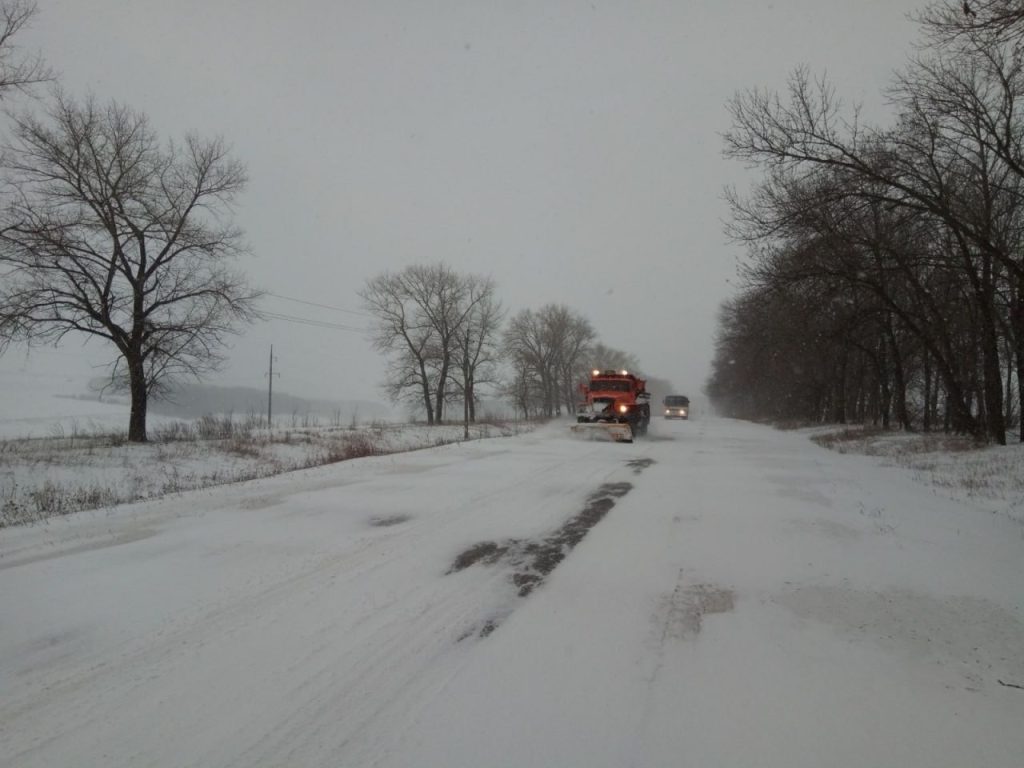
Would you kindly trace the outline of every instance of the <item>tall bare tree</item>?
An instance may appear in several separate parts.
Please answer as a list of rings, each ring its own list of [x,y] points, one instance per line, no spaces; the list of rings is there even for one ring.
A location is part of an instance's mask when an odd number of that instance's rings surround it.
[[[529,309],[524,309],[515,314],[510,320],[503,334],[503,350],[513,369],[513,389],[517,403],[523,409],[525,418],[531,417],[537,411],[547,417],[554,415],[554,403],[556,395],[552,369],[554,353],[548,343],[543,323],[536,311]]]
[[[431,361],[437,347],[435,331],[428,318],[424,317],[408,294],[407,277],[401,273],[386,272],[369,279],[359,294],[367,311],[374,317],[372,343],[377,350],[389,355],[386,387],[392,400],[410,399],[421,404],[429,425],[435,422],[434,387]]]
[[[562,305],[549,305],[541,309],[540,316],[545,325],[550,344],[555,351],[554,360],[554,372],[557,383],[560,406],[565,408],[567,413],[573,413],[580,398],[578,388],[581,380],[585,381],[587,377],[580,378],[579,374],[580,370],[587,370],[590,364],[591,346],[596,338],[596,334],[590,322],[586,318]]]
[[[92,99],[80,103],[58,94],[46,115],[25,114],[15,118],[12,142],[4,150],[2,164],[9,195],[0,215],[0,339],[56,342],[73,331],[110,342],[116,349],[113,377],[126,379],[131,398],[128,440],[144,442],[149,394],[177,375],[202,376],[221,365],[226,337],[255,316],[258,295],[229,263],[244,251],[239,230],[230,222],[231,204],[246,183],[246,173],[221,140],[204,141],[191,135],[181,144],[161,144],[145,116],[115,102],[102,106]]]
[[[516,314],[511,320],[504,333],[503,343],[506,354],[513,367],[516,397],[522,403],[530,402],[534,396],[526,397],[525,393],[541,392],[542,415],[549,417],[559,414],[563,406],[572,411],[578,372],[588,356],[588,350],[596,335],[587,319],[564,305],[549,304],[536,311],[527,309]]]
[[[468,281],[445,264],[441,263],[433,265],[415,265],[407,268],[399,275],[405,295],[431,329],[434,343],[430,348],[429,363],[433,370],[434,415],[437,422],[443,421],[455,350],[457,332],[462,328],[470,308],[468,298]]]
[[[409,399],[421,403],[429,425],[442,421],[446,405],[454,399],[448,385],[454,383],[462,390],[461,395],[472,397],[475,373],[488,357],[501,313],[494,297],[494,285],[490,280],[473,275],[459,274],[443,263],[431,265],[412,265],[396,273],[386,272],[371,278],[359,293],[365,308],[374,317],[373,342],[378,350],[389,355],[388,390],[394,400]]]
[[[466,281],[464,320],[455,333],[454,358],[456,373],[456,379],[463,403],[464,436],[468,438],[468,425],[476,421],[476,389],[480,384],[496,383],[495,367],[498,356],[498,335],[503,315],[501,305],[495,295],[495,283],[489,278],[467,276]]]
[[[33,86],[53,79],[53,74],[40,55],[24,54],[13,43],[13,38],[29,25],[38,10],[35,0],[1,0],[0,5],[0,99],[12,91],[28,92]]]

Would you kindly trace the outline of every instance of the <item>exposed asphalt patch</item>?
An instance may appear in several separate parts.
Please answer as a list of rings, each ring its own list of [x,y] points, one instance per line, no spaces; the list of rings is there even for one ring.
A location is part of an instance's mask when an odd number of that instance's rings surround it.
[[[476,544],[458,555],[447,573],[454,573],[480,563],[487,565],[493,564],[503,559],[511,563],[516,569],[511,581],[518,586],[521,598],[527,596],[585,536],[588,531],[601,520],[614,505],[616,500],[632,490],[632,483],[621,482],[605,484],[589,497],[583,510],[563,524],[557,531],[539,541],[514,539],[501,543],[487,541]]]
[[[369,525],[376,527],[388,527],[398,525],[408,521],[413,518],[409,515],[399,514],[385,517],[374,517],[369,520]]]
[[[508,545],[500,546],[494,542],[481,542],[466,550],[457,557],[448,571],[449,574],[463,570],[479,562],[487,564],[492,564],[502,557],[508,551]]]
[[[582,510],[568,520],[554,532],[540,540],[511,539],[502,542],[486,541],[478,543],[459,554],[446,573],[459,572],[477,564],[490,565],[503,561],[513,568],[510,578],[520,598],[528,597],[602,518],[613,508],[617,500],[625,496],[634,486],[628,482],[605,483],[588,497]],[[480,637],[486,637],[498,627],[498,618],[490,618],[476,631],[470,631],[459,640],[476,633]],[[651,459],[635,459],[626,464],[638,474],[655,462]]]
[[[512,578],[520,597],[527,597],[586,535],[614,506],[617,499],[626,495],[633,487],[631,483],[620,482],[605,484],[589,497],[583,510],[569,520],[553,534],[540,541],[517,542],[518,546],[509,548],[508,558],[515,568]]]
[[[626,465],[630,467],[634,470],[634,474],[641,474],[643,470],[656,463],[653,459],[647,458],[642,458],[628,461]]]
[[[724,613],[734,610],[735,596],[734,591],[709,584],[695,584],[684,588],[680,583],[671,595],[665,599],[661,612],[664,616],[663,621],[663,638],[671,637],[682,639],[699,633],[702,626],[703,616]]]
[[[480,630],[479,635],[481,638],[486,637],[492,633],[498,626],[496,620],[492,619],[488,619]]]

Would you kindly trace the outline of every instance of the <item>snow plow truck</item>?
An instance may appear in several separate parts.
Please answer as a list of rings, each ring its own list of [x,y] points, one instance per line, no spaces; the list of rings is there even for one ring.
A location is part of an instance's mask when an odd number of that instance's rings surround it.
[[[603,436],[618,442],[632,442],[634,437],[646,435],[650,419],[650,396],[646,389],[646,382],[625,370],[604,370],[594,369],[588,383],[579,385],[582,402],[577,406],[576,423],[571,429],[578,434]]]

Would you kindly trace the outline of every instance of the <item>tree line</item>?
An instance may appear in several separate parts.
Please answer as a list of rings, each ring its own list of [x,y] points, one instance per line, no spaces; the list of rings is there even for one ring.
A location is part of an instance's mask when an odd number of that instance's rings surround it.
[[[736,95],[728,106],[733,123],[724,136],[726,155],[760,169],[761,175],[749,193],[726,192],[732,212],[729,233],[749,246],[740,291],[722,305],[708,394],[721,411],[744,418],[870,423],[912,429],[956,431],[1004,445],[1008,429],[1016,425],[1024,442],[1024,255],[1024,125],[1021,114],[1024,74],[1024,7],[1018,2],[991,0],[984,2],[933,2],[917,15],[923,33],[920,47],[886,92],[895,117],[888,126],[865,125],[857,110],[845,110],[830,83],[800,67],[791,75],[785,95],[754,89]]]
[[[460,419],[466,425],[477,421],[476,406],[482,388],[509,401],[524,418],[551,417],[573,412],[579,400],[578,384],[588,378],[591,367],[639,369],[635,356],[602,344],[588,318],[562,304],[549,304],[535,310],[526,308],[509,317],[497,297],[493,279],[479,275],[459,273],[443,263],[428,265],[413,265],[396,272],[384,272],[369,279],[359,293],[365,310],[372,318],[372,340],[376,349],[387,356],[386,391],[393,401],[410,403],[431,424]],[[453,420],[448,409],[460,405],[462,410]]]

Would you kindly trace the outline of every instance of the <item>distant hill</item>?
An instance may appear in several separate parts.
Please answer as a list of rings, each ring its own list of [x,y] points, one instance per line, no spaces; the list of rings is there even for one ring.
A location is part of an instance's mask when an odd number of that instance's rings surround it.
[[[207,414],[248,414],[266,415],[267,406],[267,391],[249,387],[229,387],[195,383],[178,384],[166,395],[150,400],[149,413],[183,419],[197,418]],[[315,400],[294,396],[284,392],[275,392],[273,396],[273,416],[275,423],[285,422],[289,419],[301,420],[314,417],[320,422],[347,424],[353,422],[388,421],[393,418],[392,409],[386,404],[363,400]],[[99,394],[107,379],[97,379],[90,383],[90,388],[95,394],[88,397],[106,402],[129,402],[125,393]]]

